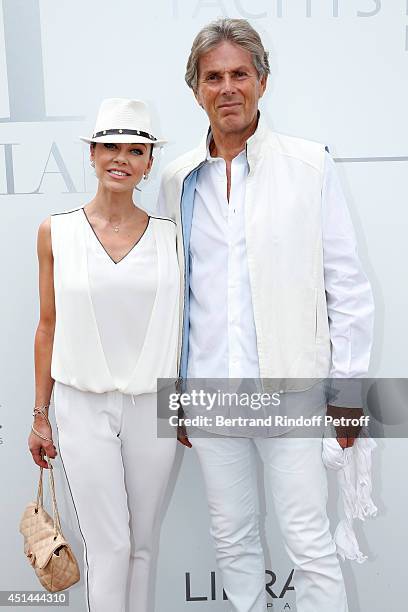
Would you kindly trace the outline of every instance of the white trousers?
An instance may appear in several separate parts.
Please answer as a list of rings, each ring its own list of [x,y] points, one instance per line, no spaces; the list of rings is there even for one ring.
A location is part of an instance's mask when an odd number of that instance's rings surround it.
[[[287,552],[295,568],[294,582],[298,612],[348,612],[347,603],[343,579],[326,512],[327,494],[327,476],[321,457],[323,440],[281,437],[257,439],[224,437],[210,438],[192,438],[191,442],[198,454],[206,485],[211,522],[211,532],[215,545],[217,561],[222,574],[224,588],[234,612],[265,612],[266,604],[264,560],[260,537],[258,499],[255,454],[257,448],[264,463],[265,478],[269,479],[277,517]]]
[[[84,543],[87,612],[148,612],[149,574],[153,549],[158,530],[158,520],[163,497],[175,456],[176,439],[156,439],[156,394],[147,394],[131,397],[117,391],[99,394],[84,392],[56,382],[54,392],[55,409],[60,457],[65,471]]]

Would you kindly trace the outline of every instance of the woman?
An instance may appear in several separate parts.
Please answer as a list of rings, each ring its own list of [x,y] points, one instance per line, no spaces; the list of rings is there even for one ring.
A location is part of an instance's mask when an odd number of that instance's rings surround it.
[[[102,102],[93,136],[81,139],[90,143],[90,158],[98,180],[98,188],[94,199],[82,208],[53,215],[40,225],[38,237],[40,284],[40,319],[35,339],[36,392],[33,429],[28,440],[34,463],[47,468],[43,455],[57,456],[47,414],[53,387],[59,449],[84,541],[87,607],[88,612],[147,612],[148,583],[153,541],[162,499],[174,458],[177,439],[156,439],[156,379],[177,376],[177,358],[179,277],[175,243],[175,225],[171,220],[150,216],[133,203],[133,189],[151,171],[154,147],[165,142],[153,136],[147,107],[139,100],[109,99]]]

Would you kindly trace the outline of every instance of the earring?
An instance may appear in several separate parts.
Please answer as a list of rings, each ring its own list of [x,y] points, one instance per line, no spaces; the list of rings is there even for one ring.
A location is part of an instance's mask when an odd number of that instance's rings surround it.
[[[147,180],[149,175],[149,173],[145,173],[144,176],[144,180]]]
[[[92,160],[90,163],[90,164],[94,169],[95,167],[95,161]]]

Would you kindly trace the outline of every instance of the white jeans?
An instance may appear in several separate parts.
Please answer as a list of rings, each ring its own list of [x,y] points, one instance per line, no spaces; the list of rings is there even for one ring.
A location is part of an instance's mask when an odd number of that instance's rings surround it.
[[[149,573],[153,546],[158,529],[158,519],[163,497],[175,456],[176,439],[156,439],[156,394],[147,394],[131,397],[117,391],[99,394],[84,392],[56,382],[54,393],[55,409],[60,457],[65,471],[84,543],[87,612],[146,612],[148,608]]]
[[[323,440],[280,437],[257,439],[225,437],[209,438],[192,438],[191,442],[198,454],[206,485],[211,522],[211,534],[214,540],[218,565],[222,573],[224,588],[234,612],[265,612],[266,606],[264,557],[260,541],[258,499],[255,454],[257,448],[263,461],[265,476],[270,482],[277,516],[287,552],[295,568],[294,581],[298,612],[347,612],[347,603],[343,579],[326,512],[327,494],[327,478],[321,456]]]

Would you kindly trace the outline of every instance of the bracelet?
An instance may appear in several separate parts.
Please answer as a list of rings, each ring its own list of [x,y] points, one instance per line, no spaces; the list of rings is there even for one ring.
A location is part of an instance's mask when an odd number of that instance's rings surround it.
[[[45,436],[40,433],[32,426],[31,429],[33,433],[42,439],[49,442],[53,442],[53,440]]]
[[[35,416],[38,414],[39,414],[49,423],[48,417],[46,413],[43,411],[47,408],[49,408],[49,406],[44,406],[42,407],[34,407],[33,416]]]
[[[48,405],[38,406],[34,406],[34,411],[42,411],[49,408],[50,407],[49,403]]]
[[[44,409],[50,407],[48,406],[44,406],[42,407],[34,407],[33,416],[40,414],[46,421],[49,426],[51,426],[50,422],[47,415],[44,411]],[[53,442],[51,441],[53,440],[43,435],[39,432],[32,425],[31,429],[35,435],[36,435],[42,439],[49,442]]]

